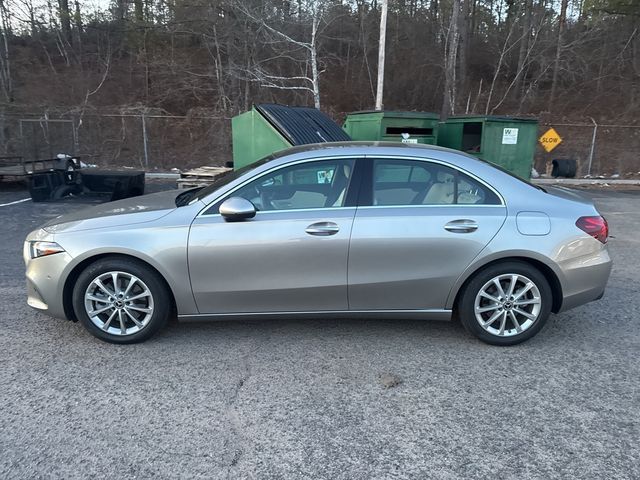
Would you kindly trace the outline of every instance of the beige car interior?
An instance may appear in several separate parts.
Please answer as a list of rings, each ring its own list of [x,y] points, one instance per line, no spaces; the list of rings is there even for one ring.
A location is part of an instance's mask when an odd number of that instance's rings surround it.
[[[295,191],[291,197],[284,199],[273,199],[269,202],[277,210],[313,208],[332,207],[338,207],[343,206],[347,189],[352,172],[352,168],[351,164],[345,164],[337,166],[333,175],[331,188],[328,194],[301,189]]]
[[[474,187],[462,178],[458,179],[458,189],[457,202],[454,202],[455,188],[455,178],[453,174],[443,170],[439,170],[436,175],[436,182],[431,184],[421,203],[418,198],[418,204],[429,205],[443,205],[456,203],[461,204],[474,204],[479,203],[482,199],[481,191]],[[407,187],[406,188],[374,189],[374,205],[410,205],[416,203],[416,193],[414,189]]]

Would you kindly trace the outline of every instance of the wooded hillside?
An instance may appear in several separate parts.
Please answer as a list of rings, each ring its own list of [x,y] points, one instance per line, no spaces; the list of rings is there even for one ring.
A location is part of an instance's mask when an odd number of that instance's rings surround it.
[[[2,39],[0,43],[0,97],[4,111],[73,113],[80,116],[91,113],[151,111],[160,114],[230,117],[258,102],[317,105],[339,120],[345,112],[373,108],[375,94],[380,8],[377,0],[116,0],[93,4],[76,0],[0,0]],[[575,119],[636,124],[640,110],[640,1],[631,0],[389,0],[384,99],[385,109],[427,110],[446,113],[533,114],[545,119]]]
[[[337,113],[373,106],[380,9],[375,0],[338,1],[116,0],[104,11],[73,0],[58,0],[57,4],[27,0],[2,0],[2,100],[22,105],[113,107],[139,104],[182,115],[194,107],[232,113],[247,109],[252,102],[269,101],[312,105],[314,89],[318,91],[323,108]],[[640,76],[640,2],[633,0],[392,0],[389,7],[385,104],[386,108],[439,111],[443,103],[445,55],[457,44],[451,112],[477,112],[539,113],[547,110],[555,114],[635,119],[638,113]],[[456,25],[451,23],[454,8],[459,9]],[[318,87],[314,87],[314,67],[317,67]]]

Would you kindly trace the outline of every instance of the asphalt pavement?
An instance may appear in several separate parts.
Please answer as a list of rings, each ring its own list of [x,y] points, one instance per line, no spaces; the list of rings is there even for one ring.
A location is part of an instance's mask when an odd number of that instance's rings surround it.
[[[640,192],[588,192],[609,221],[613,237],[609,243],[615,265],[604,299],[552,317],[541,333],[525,344],[508,348],[490,347],[469,336],[457,322],[322,320],[280,320],[182,324],[175,322],[148,343],[120,347],[95,340],[77,323],[49,318],[27,307],[21,251],[25,234],[54,216],[86,206],[79,201],[39,204],[26,200],[28,193],[20,185],[0,184],[0,391],[0,479],[50,478],[79,479],[94,478],[311,479],[640,478],[640,279]]]

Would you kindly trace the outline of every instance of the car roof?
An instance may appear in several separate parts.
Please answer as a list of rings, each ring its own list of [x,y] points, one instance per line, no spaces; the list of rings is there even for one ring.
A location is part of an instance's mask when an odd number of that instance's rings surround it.
[[[434,145],[418,144],[411,144],[398,142],[382,141],[347,141],[343,142],[328,142],[302,145],[296,146],[275,152],[272,157],[274,159],[289,155],[306,153],[317,154],[319,150],[325,151],[335,149],[340,149],[340,153],[345,153],[344,150],[348,150],[350,154],[369,153],[373,150],[400,150],[404,153],[408,154],[412,151],[418,155],[423,155],[428,151],[450,152],[463,155],[465,154],[460,151]]]

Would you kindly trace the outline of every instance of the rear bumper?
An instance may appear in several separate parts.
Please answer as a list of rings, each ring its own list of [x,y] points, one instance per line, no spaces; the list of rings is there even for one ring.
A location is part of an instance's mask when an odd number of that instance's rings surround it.
[[[604,294],[607,282],[609,278],[612,268],[612,262],[607,249],[603,248],[598,254],[583,257],[572,260],[561,265],[565,278],[563,284],[563,298],[561,307],[559,312],[563,312],[576,307],[601,298]]]

